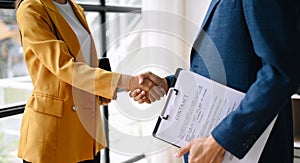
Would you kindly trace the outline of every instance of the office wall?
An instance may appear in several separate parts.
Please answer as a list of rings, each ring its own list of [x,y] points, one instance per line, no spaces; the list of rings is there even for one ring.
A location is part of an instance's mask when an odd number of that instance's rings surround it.
[[[152,0],[150,1],[143,1],[142,6],[142,25],[143,27],[141,48],[145,57],[144,62],[149,65],[147,68],[163,76],[174,73],[177,67],[181,67],[189,70],[189,59],[191,47],[196,36],[200,29],[201,24],[203,20],[209,4],[211,0],[188,0],[184,1],[174,0]],[[183,160],[174,158],[174,155],[179,148],[171,147],[169,149],[155,153],[147,158],[149,162],[170,162],[175,163]]]
[[[193,41],[200,29],[201,23],[205,15],[210,0],[188,0],[184,1],[176,0],[144,0],[142,3],[142,13],[137,24],[129,29],[125,28],[131,25],[122,26],[122,30],[109,41],[107,43],[110,49],[107,55],[111,58],[112,69],[116,71],[131,74],[137,74],[143,71],[151,71],[163,77],[170,74],[174,74],[176,68],[181,67],[189,70],[189,56]],[[117,108],[122,108],[123,112],[125,108],[129,108],[132,112],[136,110],[147,110],[158,109],[162,108],[163,100],[153,105],[140,105],[133,102],[124,104],[129,100],[126,99],[122,100],[120,93],[117,100],[110,105],[110,125],[129,135],[139,135],[140,140],[150,135],[156,122],[157,115],[153,115],[154,118],[150,120],[139,122],[131,119],[125,116],[120,116],[125,113],[119,113]],[[158,162],[177,163],[181,163],[182,159],[175,158],[174,155],[179,148],[171,147],[166,149],[161,149],[150,152],[138,151],[146,154],[146,158],[139,161],[139,163],[154,163]],[[112,147],[111,154],[111,159],[115,162],[120,162],[128,159],[132,157],[130,152],[119,154],[121,153]],[[122,22],[131,19],[130,15],[126,14],[113,19],[109,19],[108,24],[109,27],[115,27]],[[117,138],[111,131],[110,137],[111,145],[117,145],[118,141],[124,137]],[[130,148],[134,148],[132,144]],[[141,117],[135,117],[138,119]]]
[[[142,48],[149,47],[148,53],[151,53],[147,56],[152,57],[157,51],[161,51],[165,53],[158,55],[160,57],[159,61],[155,61],[159,64],[164,67],[162,74],[167,74],[174,73],[177,67],[189,69],[189,56],[192,45],[195,38],[199,30],[209,4],[211,0],[190,0],[182,1],[166,0],[162,1],[158,0],[153,0],[149,1],[143,1],[142,5],[144,26],[145,31],[142,35]]]

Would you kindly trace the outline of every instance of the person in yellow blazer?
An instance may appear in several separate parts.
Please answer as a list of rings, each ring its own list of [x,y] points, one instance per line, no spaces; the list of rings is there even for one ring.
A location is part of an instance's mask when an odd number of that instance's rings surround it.
[[[39,163],[74,163],[89,160],[93,160],[100,150],[106,146],[106,140],[101,121],[99,110],[99,104],[105,104],[115,98],[117,89],[120,88],[132,91],[139,87],[147,95],[149,101],[159,97],[154,95],[162,96],[163,91],[157,90],[150,92],[155,83],[160,83],[159,81],[153,82],[149,80],[145,81],[139,83],[140,75],[134,76],[126,75],[108,71],[98,68],[97,56],[92,38],[91,43],[90,65],[88,65],[82,52],[80,43],[76,34],[57,8],[52,0],[16,0],[16,6],[17,12],[16,16],[21,35],[21,39],[23,48],[25,61],[31,77],[33,85],[32,95],[27,102],[22,121],[20,141],[18,152],[18,156],[26,162]],[[68,0],[76,16],[86,31],[91,35],[90,31],[85,18],[83,8],[71,0]],[[55,0],[59,3],[65,4],[66,0]],[[99,100],[100,95],[104,100]]]

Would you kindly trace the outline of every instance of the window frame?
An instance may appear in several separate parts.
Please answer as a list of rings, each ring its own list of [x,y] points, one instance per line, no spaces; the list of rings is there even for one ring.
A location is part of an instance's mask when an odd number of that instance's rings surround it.
[[[105,0],[100,0],[100,4],[85,4],[77,3],[80,5],[88,12],[97,12],[100,14],[101,18],[101,23],[105,23],[106,19],[106,13],[126,13],[130,12],[137,13],[141,13],[141,9],[140,7],[136,7],[116,6],[109,6],[105,5]],[[25,104],[18,104],[10,106],[3,108],[1,108],[0,113],[0,118],[14,115],[23,113],[25,108]],[[0,9],[14,9],[14,5],[15,1],[13,0],[3,0],[5,1],[0,1]],[[107,47],[106,42],[107,38],[102,38],[102,47],[105,49]],[[102,37],[106,37],[106,28],[102,28],[104,29],[100,32],[102,33]],[[103,57],[106,57],[106,51],[103,55]]]
[[[85,4],[77,3],[80,5],[84,8],[86,12],[98,12],[101,18],[101,24],[105,23],[106,21],[106,14],[109,13],[129,13],[127,12],[136,13],[141,13],[141,8],[139,7],[116,6],[107,6],[105,2],[105,0],[99,0],[101,4]],[[0,118],[3,118],[23,113],[25,108],[25,103],[23,104],[16,104],[8,106],[4,106],[0,111]],[[3,0],[5,1],[0,1],[0,9],[14,9],[14,6],[15,0]],[[101,41],[101,46],[105,49],[107,48],[106,41],[107,43],[106,33],[107,29],[104,27],[101,32],[101,37],[102,43]],[[103,150],[104,159],[103,157],[105,163],[109,163],[110,162],[109,149],[109,144],[108,147]],[[108,106],[104,106],[100,109],[102,109],[103,116],[105,116],[108,120]],[[107,121],[104,125],[104,127],[107,140],[108,138],[108,126]],[[106,57],[106,52],[104,52],[103,57]]]

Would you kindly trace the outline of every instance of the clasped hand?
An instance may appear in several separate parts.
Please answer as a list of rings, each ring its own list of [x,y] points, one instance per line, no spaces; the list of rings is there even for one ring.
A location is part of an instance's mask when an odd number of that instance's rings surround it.
[[[146,72],[139,75],[133,76],[122,74],[119,79],[119,81],[117,87],[119,89],[124,89],[128,91],[130,91],[129,96],[140,103],[145,103],[143,102],[149,103],[153,102],[157,100],[158,100],[165,95],[168,89],[167,83],[166,80],[150,72]],[[100,96],[100,103],[103,105],[107,105],[111,100]],[[117,97],[115,93],[114,98]]]
[[[143,102],[149,103],[153,102],[157,100],[158,100],[165,95],[168,89],[167,83],[166,80],[150,72],[146,72],[136,76],[132,76],[129,83],[129,92],[130,90],[129,96],[140,103],[145,103]]]
[[[146,72],[148,73],[141,74],[132,78],[132,84],[129,96],[140,103],[150,103],[160,99],[167,91],[169,88],[166,79],[158,77],[158,76],[150,72]],[[182,157],[185,153],[190,152],[188,159],[190,163],[196,163],[200,162],[207,163],[221,163],[223,159],[225,153],[225,149],[216,142],[214,138],[210,135],[209,137],[205,138],[200,137],[195,139],[191,141],[185,146],[181,148],[176,155],[176,157]],[[138,86],[135,84],[137,83],[141,84]]]

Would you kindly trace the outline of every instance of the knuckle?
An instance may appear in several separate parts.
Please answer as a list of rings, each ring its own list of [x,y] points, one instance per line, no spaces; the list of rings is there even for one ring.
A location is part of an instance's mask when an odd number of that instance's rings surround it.
[[[141,94],[137,96],[137,99],[142,99],[143,98],[143,94],[142,96]]]

